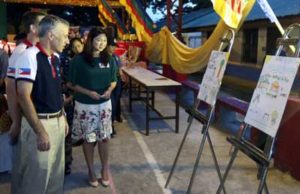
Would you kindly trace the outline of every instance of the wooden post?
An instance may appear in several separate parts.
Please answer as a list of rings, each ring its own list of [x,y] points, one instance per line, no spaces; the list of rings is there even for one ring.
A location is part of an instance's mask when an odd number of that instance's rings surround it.
[[[163,64],[163,75],[170,78],[180,82],[185,80],[187,79],[187,75],[176,72],[169,64]],[[179,14],[178,18],[178,22],[176,22],[177,26],[177,31],[176,36],[179,40],[183,40],[181,33],[182,25],[182,12],[183,4],[182,0],[179,0],[179,7],[178,14]],[[171,11],[173,3],[172,0],[167,0],[167,26],[171,32],[172,28],[172,20],[174,21],[171,14]]]

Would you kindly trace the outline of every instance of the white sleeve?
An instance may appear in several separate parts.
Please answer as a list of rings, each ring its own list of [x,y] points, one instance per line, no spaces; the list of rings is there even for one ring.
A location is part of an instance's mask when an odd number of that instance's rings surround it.
[[[22,53],[22,54],[17,60],[15,64],[16,68],[16,72],[15,76],[16,80],[25,80],[34,82],[33,81],[35,80],[37,72],[37,68],[36,51],[35,53],[33,49],[27,49],[27,50]]]
[[[17,60],[21,55],[21,53],[25,51],[26,49],[26,45],[23,44],[23,43],[19,43],[21,44],[17,46],[14,50],[12,54],[9,59],[7,74],[7,77],[14,78],[15,78],[15,74],[16,70],[15,64]]]

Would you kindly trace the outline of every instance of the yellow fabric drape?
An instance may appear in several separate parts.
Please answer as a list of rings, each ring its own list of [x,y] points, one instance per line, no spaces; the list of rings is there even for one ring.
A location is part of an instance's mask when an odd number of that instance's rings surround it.
[[[196,72],[200,70],[205,67],[210,56],[211,51],[217,48],[219,42],[219,38],[222,37],[228,28],[223,21],[220,21],[209,39],[200,47],[194,49],[188,47],[182,43],[169,31],[167,27],[162,28],[160,32],[154,35],[151,42],[147,44],[146,55],[149,61],[157,63],[170,64],[175,71],[181,73],[191,73]]]
[[[219,40],[225,33],[229,28],[222,20],[220,20],[209,39],[200,47],[194,49],[190,48],[183,44],[165,27],[151,37],[146,33],[142,24],[140,24],[135,16],[132,12],[131,8],[127,6],[125,0],[120,0],[121,4],[123,2],[126,9],[130,15],[133,21],[133,26],[136,30],[139,40],[145,41],[146,45],[146,56],[150,62],[166,64],[170,64],[174,70],[180,73],[193,73],[198,71],[202,69],[206,66],[212,50],[216,49],[219,45]],[[243,11],[242,17],[238,27],[236,31],[238,30],[248,15],[252,8],[256,0],[250,0],[246,6]]]

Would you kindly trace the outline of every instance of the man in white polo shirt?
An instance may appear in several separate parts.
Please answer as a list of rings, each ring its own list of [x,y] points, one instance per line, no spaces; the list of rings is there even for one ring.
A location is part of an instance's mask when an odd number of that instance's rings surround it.
[[[48,15],[41,20],[38,27],[39,37],[39,43],[23,52],[22,56],[16,61],[16,77],[18,97],[22,112],[24,116],[22,120],[21,134],[20,138],[21,152],[19,171],[20,179],[18,183],[18,194],[63,194],[64,172],[64,144],[65,136],[68,132],[68,127],[63,109],[63,100],[61,90],[61,78],[59,66],[59,59],[57,53],[61,52],[68,42],[69,23],[61,18],[52,15]]]
[[[38,25],[41,20],[45,15],[44,13],[35,11],[27,11],[22,17],[22,25],[27,35],[27,36],[14,50],[9,60],[9,64],[7,72],[6,85],[6,90],[8,105],[9,113],[11,118],[13,122],[10,129],[10,133],[12,141],[16,141],[18,137],[20,131],[21,123],[21,115],[20,110],[18,104],[16,100],[17,92],[16,94],[15,75],[16,70],[15,68],[15,64],[17,60],[20,56],[26,49],[31,47],[37,43],[39,39],[38,38]]]
[[[9,63],[8,67],[5,82],[6,80],[6,92],[7,96],[8,108],[9,113],[12,120],[12,124],[9,131],[12,144],[16,144],[20,133],[21,123],[21,115],[20,108],[17,102],[17,97],[15,77],[16,70],[15,65],[16,67],[16,62],[23,52],[34,45],[38,42],[38,25],[41,20],[45,15],[44,13],[35,11],[29,11],[24,13],[22,17],[21,26],[23,26],[24,30],[27,35],[15,49],[9,59]],[[18,157],[22,155],[19,153],[20,149],[20,145],[18,144],[14,147],[13,157],[11,189],[11,193],[13,194],[17,193],[17,189],[18,189],[17,185],[19,177],[18,174],[18,168],[20,165],[20,160]]]

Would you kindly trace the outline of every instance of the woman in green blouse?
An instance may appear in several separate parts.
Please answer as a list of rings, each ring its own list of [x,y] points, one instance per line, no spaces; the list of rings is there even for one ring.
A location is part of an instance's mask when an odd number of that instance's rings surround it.
[[[83,150],[88,168],[89,184],[94,187],[98,186],[98,182],[95,174],[93,161],[94,145],[96,141],[98,146],[98,150],[102,166],[100,183],[104,186],[109,186],[108,169],[108,141],[112,132],[111,115],[112,110],[110,97],[112,91],[115,87],[117,78],[114,60],[107,54],[107,36],[105,31],[100,28],[92,28],[89,34],[84,48],[83,53],[73,58],[69,72],[69,81],[68,86],[76,92],[74,94],[75,104],[73,126],[73,138],[78,139],[82,138],[85,140],[83,144]]]

